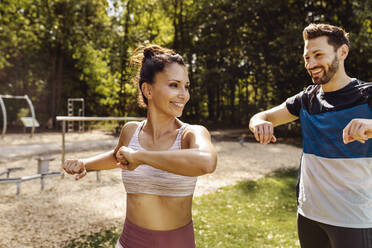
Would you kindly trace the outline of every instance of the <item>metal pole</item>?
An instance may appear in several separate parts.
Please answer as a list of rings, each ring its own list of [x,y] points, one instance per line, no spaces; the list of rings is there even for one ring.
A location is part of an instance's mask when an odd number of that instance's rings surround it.
[[[28,103],[30,108],[32,117],[32,121],[33,125],[32,126],[31,137],[33,137],[36,124],[35,120],[36,120],[35,112],[33,106],[33,105],[30,99],[26,94],[24,97]]]
[[[66,122],[64,119],[62,122],[62,156],[61,160],[62,162],[61,166],[62,174],[61,178],[64,178],[63,167],[63,166],[65,159],[65,136],[66,126]]]
[[[82,114],[83,118],[85,115],[85,102],[83,98],[82,99],[82,112],[83,110]],[[82,122],[83,124],[82,130],[83,129],[82,131],[85,132],[85,123],[84,121]]]
[[[2,98],[2,96],[0,96],[0,103],[3,114],[3,123],[2,138],[4,138],[6,132],[7,122],[7,117],[6,110],[4,102]]]
[[[41,175],[41,191],[45,190],[44,189],[45,184],[44,177],[45,176]]]
[[[83,126],[82,126],[84,122],[83,121],[79,121],[78,124],[78,128],[79,132],[83,132]],[[80,108],[79,109],[79,116],[83,116],[82,115],[83,110]]]
[[[21,186],[20,188],[21,184],[20,186],[21,182],[20,180],[18,183],[17,181],[17,188],[16,195],[19,195],[20,194]]]
[[[101,171],[96,171],[96,178],[97,182],[99,182],[100,184],[101,180]]]

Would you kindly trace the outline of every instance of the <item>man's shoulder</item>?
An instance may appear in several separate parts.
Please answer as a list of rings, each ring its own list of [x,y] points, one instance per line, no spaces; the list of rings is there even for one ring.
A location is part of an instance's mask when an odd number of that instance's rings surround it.
[[[358,83],[358,87],[360,90],[361,94],[366,100],[366,101],[370,107],[371,111],[372,109],[372,82],[367,82],[360,80],[357,79]]]
[[[354,87],[363,88],[371,88],[372,86],[372,82],[369,82],[358,79],[354,79],[352,82]]]
[[[372,82],[368,82],[363,80],[357,79],[355,79],[356,82],[361,85],[367,85],[371,86],[372,84]]]
[[[307,86],[304,90],[303,92],[306,94],[310,94],[315,93],[319,91],[321,87],[320,85],[310,84],[312,85]]]
[[[372,98],[372,82],[368,82],[357,79],[355,79],[354,88],[356,88],[359,93],[360,94],[368,98]]]
[[[311,96],[316,95],[319,91],[321,87],[320,85],[316,85],[313,84],[306,86],[303,90],[296,95],[297,98],[304,98],[306,99],[310,97]]]

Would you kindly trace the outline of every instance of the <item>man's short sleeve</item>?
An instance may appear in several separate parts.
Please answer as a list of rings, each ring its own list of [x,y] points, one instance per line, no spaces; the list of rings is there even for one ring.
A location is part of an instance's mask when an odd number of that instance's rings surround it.
[[[286,102],[286,106],[289,111],[292,115],[298,116],[300,115],[300,111],[302,106],[301,101],[303,95],[303,91],[301,91],[301,92],[289,98],[284,102]]]

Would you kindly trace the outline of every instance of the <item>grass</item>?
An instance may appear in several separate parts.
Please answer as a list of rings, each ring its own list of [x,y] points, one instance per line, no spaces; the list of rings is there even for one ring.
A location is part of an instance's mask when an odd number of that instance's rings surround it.
[[[296,218],[296,208],[297,210],[295,191],[297,171],[292,170],[290,171],[281,171],[272,176],[263,178],[256,181],[247,181],[241,182],[234,186],[222,188],[219,192],[201,197],[195,199],[193,209],[195,228],[195,234],[198,247],[206,248],[209,247],[243,248],[254,247],[260,248],[267,247],[299,247],[297,243]]]
[[[117,227],[112,227],[114,228],[97,233],[89,235],[83,235],[76,239],[69,242],[64,248],[103,248],[112,247],[114,248],[117,241],[120,235],[120,233],[121,229]]]
[[[215,193],[195,198],[193,208],[193,217],[195,229],[195,235],[197,247],[202,248],[214,247],[229,248],[249,248],[280,247],[290,248],[291,247],[299,247],[296,228],[296,203],[295,188],[297,175],[297,171],[293,170],[275,172],[272,176],[268,176],[255,181],[244,181],[232,186],[224,187]],[[79,247],[83,248],[96,247],[114,247],[119,235],[120,230],[114,228],[99,233],[87,236],[83,236],[67,245],[66,248]]]

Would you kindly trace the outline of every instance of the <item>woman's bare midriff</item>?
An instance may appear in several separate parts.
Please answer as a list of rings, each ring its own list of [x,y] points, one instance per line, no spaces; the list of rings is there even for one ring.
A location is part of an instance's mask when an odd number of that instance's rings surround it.
[[[179,228],[189,224],[192,218],[192,196],[179,197],[163,196],[148,194],[127,194],[127,208],[126,217],[130,222],[144,228],[154,230],[171,230]]]

